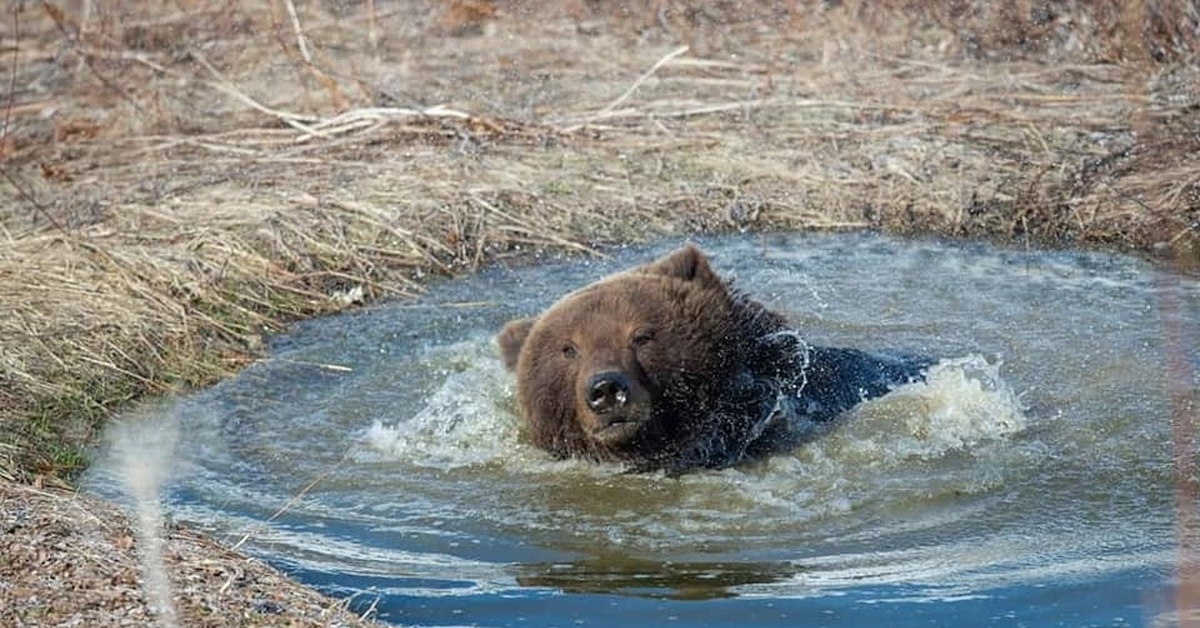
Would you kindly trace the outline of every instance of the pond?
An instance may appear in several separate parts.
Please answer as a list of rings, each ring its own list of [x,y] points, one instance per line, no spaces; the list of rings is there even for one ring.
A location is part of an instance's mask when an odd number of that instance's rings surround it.
[[[268,358],[209,390],[132,410],[125,423],[134,431],[169,435],[172,448],[162,498],[170,517],[223,538],[326,593],[375,606],[382,621],[419,626],[874,626],[1116,626],[1153,624],[1170,617],[1179,551],[1171,424],[1190,419],[1178,396],[1200,387],[1200,282],[1159,271],[1137,259],[1097,253],[1030,252],[865,234],[757,234],[701,239],[716,268],[748,293],[789,316],[812,344],[927,353],[941,358],[924,383],[910,384],[858,407],[837,429],[789,454],[737,468],[683,475],[625,474],[615,465],[554,460],[520,439],[513,382],[496,356],[490,337],[509,319],[537,313],[562,294],[613,271],[647,261],[681,243],[611,251],[605,260],[552,260],[519,269],[494,268],[469,278],[432,283],[423,297],[302,323],[271,341]],[[93,493],[122,498],[122,447],[101,448],[84,485]]]

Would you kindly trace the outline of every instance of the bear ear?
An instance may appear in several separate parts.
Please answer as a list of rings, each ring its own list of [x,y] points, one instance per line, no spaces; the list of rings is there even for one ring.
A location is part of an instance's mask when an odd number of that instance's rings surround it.
[[[536,321],[533,317],[511,321],[507,323],[500,333],[495,337],[504,367],[509,371],[515,371],[521,349]]]
[[[648,274],[657,274],[713,286],[724,285],[720,278],[711,267],[705,254],[693,244],[689,243],[678,250],[660,259],[643,266],[639,271]]]

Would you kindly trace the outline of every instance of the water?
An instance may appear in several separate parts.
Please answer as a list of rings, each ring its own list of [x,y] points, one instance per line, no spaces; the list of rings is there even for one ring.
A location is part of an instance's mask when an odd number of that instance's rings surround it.
[[[644,262],[679,243],[616,252],[605,261],[556,262],[434,284],[424,298],[307,322],[273,340],[269,358],[210,390],[132,411],[126,422],[178,438],[163,498],[169,515],[230,541],[328,593],[376,605],[381,619],[403,625],[440,626],[875,626],[1155,626],[1169,616],[1178,549],[1172,477],[1172,386],[1193,392],[1200,383],[1200,283],[1159,273],[1138,260],[1101,254],[1020,252],[864,235],[757,235],[703,240],[717,268],[764,302],[786,313],[817,344],[917,351],[944,357],[926,383],[910,385],[863,406],[835,432],[791,454],[741,468],[667,478],[660,474],[626,475],[617,466],[554,460],[520,441],[513,386],[489,341],[507,319],[539,312],[559,295],[616,269]],[[122,447],[103,449],[86,482],[90,491],[119,498]]]

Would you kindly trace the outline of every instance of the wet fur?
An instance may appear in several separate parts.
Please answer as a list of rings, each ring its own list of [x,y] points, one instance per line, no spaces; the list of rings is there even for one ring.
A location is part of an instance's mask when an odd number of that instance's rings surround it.
[[[782,316],[765,308],[719,277],[698,248],[690,245],[652,263],[611,276],[563,297],[540,317],[510,322],[495,338],[505,367],[517,374],[518,402],[531,442],[557,456],[623,461],[636,471],[663,469],[676,474],[695,468],[722,468],[796,447],[861,400],[883,394],[897,384],[919,378],[928,360],[887,359],[854,350],[810,347]],[[637,418],[634,436],[608,443],[595,415],[582,399],[589,374],[607,370],[627,374],[631,380],[627,413]]]

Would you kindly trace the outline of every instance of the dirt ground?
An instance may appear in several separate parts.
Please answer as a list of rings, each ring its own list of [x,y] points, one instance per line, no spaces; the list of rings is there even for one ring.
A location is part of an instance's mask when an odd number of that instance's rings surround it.
[[[107,3],[44,0],[8,3],[0,21],[0,306],[0,544],[0,624],[140,625],[153,613],[137,582],[134,542],[119,511],[70,492],[69,481],[86,463],[86,450],[113,411],[137,399],[211,384],[259,356],[262,334],[296,320],[380,299],[418,296],[424,277],[465,273],[494,262],[530,263],[547,254],[602,255],[605,247],[662,236],[736,230],[859,229],[992,240],[1019,247],[1100,247],[1135,252],[1187,273],[1200,267],[1200,8],[1187,1],[999,3],[860,2],[629,2],[184,0]],[[358,621],[266,569],[182,530],[172,529],[166,557],[185,624],[326,625]]]
[[[137,562],[131,559],[138,537],[119,508],[81,495],[67,495],[15,483],[0,483],[0,550],[6,563],[0,569],[0,618],[5,626],[25,627],[61,625],[94,626],[153,626],[161,615],[153,597],[145,592]],[[210,539],[181,528],[167,529],[164,558],[173,583],[173,619],[181,626],[356,626],[372,624],[345,609],[345,602],[332,600],[298,585],[262,563],[248,560]]]

